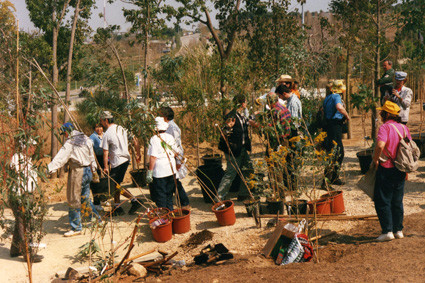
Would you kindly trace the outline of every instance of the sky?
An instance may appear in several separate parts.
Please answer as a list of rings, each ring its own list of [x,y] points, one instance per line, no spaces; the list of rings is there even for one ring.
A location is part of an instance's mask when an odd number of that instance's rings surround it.
[[[106,20],[108,25],[119,25],[122,31],[126,31],[130,26],[130,24],[126,22],[122,12],[122,7],[130,8],[132,5],[124,3],[118,0],[111,4],[106,4]],[[19,19],[19,25],[21,30],[30,31],[35,29],[29,18],[29,13],[26,7],[25,0],[9,0],[15,5],[17,18]],[[96,0],[96,9],[92,11],[92,16],[89,22],[90,25],[94,30],[99,27],[104,27],[103,18],[99,17],[99,13],[103,13],[103,6],[104,0]],[[307,0],[303,10],[308,11],[319,11],[321,10],[326,11],[331,0]],[[301,5],[295,0],[291,0],[290,11],[291,11],[297,8],[301,11]],[[173,4],[174,0],[165,0]]]

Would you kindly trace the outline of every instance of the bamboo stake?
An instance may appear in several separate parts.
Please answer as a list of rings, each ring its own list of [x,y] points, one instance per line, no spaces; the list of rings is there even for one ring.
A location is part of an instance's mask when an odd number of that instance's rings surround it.
[[[336,233],[337,232],[334,231],[324,234],[313,237],[309,239],[310,241],[310,242],[326,237],[336,234]]]
[[[17,38],[17,45],[16,50],[17,54],[16,65],[16,108],[17,125],[19,126],[19,114],[20,110],[19,93],[19,20],[17,20],[17,28],[16,32]],[[30,279],[31,281],[31,276]]]

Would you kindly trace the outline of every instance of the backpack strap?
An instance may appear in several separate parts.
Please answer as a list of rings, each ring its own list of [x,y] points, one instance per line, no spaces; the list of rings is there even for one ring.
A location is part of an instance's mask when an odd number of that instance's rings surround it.
[[[395,125],[391,123],[390,125],[395,129],[398,134],[400,138],[401,139],[403,139],[404,138],[399,131]],[[407,136],[406,130],[404,126],[402,125],[404,132],[405,136]]]

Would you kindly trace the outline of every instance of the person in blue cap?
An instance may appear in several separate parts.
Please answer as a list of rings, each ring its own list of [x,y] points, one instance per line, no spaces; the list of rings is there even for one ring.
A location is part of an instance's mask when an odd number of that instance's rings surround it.
[[[385,95],[385,101],[388,100],[393,102],[397,104],[400,108],[400,115],[401,123],[406,125],[408,122],[411,103],[413,96],[413,91],[409,88],[405,86],[407,79],[407,72],[397,71],[395,73],[395,86],[392,92],[392,95]]]
[[[81,234],[82,229],[81,216],[95,216],[99,222],[101,219],[93,204],[90,199],[90,183],[93,178],[93,174],[97,175],[96,171],[97,167],[95,159],[92,140],[83,133],[76,130],[72,123],[68,122],[61,126],[60,131],[61,135],[65,135],[66,140],[64,144],[52,161],[48,165],[48,174],[52,174],[68,163],[69,169],[67,187],[67,200],[69,207],[69,221],[72,229],[64,234],[65,238]]]

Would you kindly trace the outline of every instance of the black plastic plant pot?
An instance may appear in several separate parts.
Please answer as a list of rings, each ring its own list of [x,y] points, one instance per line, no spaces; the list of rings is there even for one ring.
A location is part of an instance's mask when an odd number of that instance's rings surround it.
[[[104,201],[109,198],[115,195],[116,185],[117,184],[107,177],[102,177],[104,178],[100,178],[100,182],[98,183],[91,183],[90,186],[93,196],[95,196],[99,197],[101,201]],[[111,178],[113,178],[112,175]],[[108,180],[108,178],[109,179],[109,183]]]
[[[425,133],[420,133],[422,134],[412,134],[412,139],[417,145],[420,150],[420,158],[421,158],[425,157]]]
[[[361,151],[356,154],[360,164],[361,172],[363,174],[365,174],[369,169],[372,159],[373,150],[368,149],[368,150]]]
[[[203,165],[198,167],[195,173],[197,177],[198,181],[200,185],[203,197],[205,203],[211,203],[213,202],[211,198],[212,197],[214,198],[217,194],[217,189],[219,185],[224,174],[224,172],[221,165]]]
[[[283,200],[279,199],[270,199],[270,198],[266,200],[268,213],[271,214],[277,214],[279,211],[279,214],[283,215],[284,211],[284,204]]]
[[[243,202],[245,206],[248,216],[253,216],[255,212],[256,213],[259,214],[260,209],[259,206],[260,200],[258,199],[251,199],[243,201]]]
[[[130,171],[130,173],[132,177],[133,186],[135,186],[142,187],[147,185],[146,177],[147,173],[147,169],[143,168],[142,169],[138,169]]]
[[[221,166],[222,164],[222,156],[219,154],[216,154],[212,155],[205,155],[200,158],[203,160],[203,164],[207,166]]]
[[[288,215],[294,215],[307,214],[307,200],[304,200],[300,199],[302,200],[297,200],[286,202],[285,204]]]

